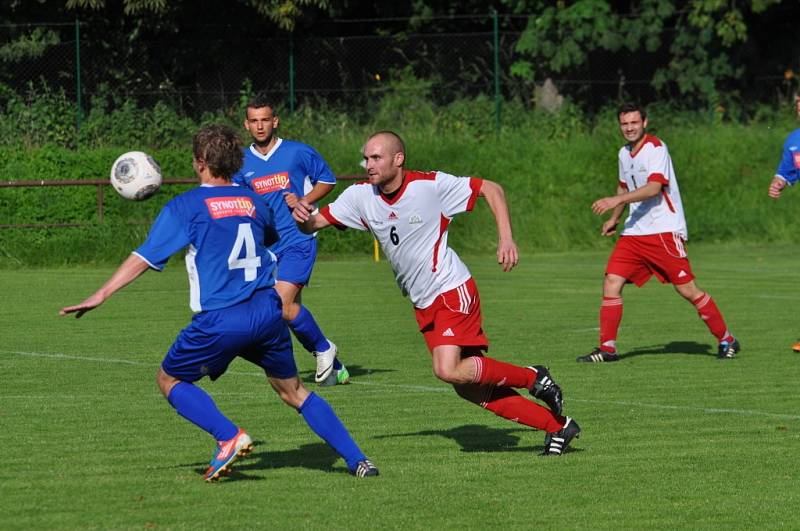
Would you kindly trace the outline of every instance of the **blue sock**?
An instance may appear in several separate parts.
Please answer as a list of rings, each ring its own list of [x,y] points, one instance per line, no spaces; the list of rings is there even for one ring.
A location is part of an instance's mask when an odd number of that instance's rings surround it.
[[[312,352],[326,351],[330,345],[315,320],[313,316],[305,307],[301,305],[299,313],[293,320],[288,322],[288,325],[299,341],[307,351]]]
[[[212,435],[218,441],[228,440],[236,436],[238,429],[232,422],[219,411],[212,398],[201,388],[186,382],[178,382],[171,390],[167,399],[174,409],[182,416],[191,422]]]
[[[357,466],[358,461],[366,459],[366,457],[351,437],[347,430],[329,404],[322,398],[312,392],[298,409],[299,412],[312,430],[339,454],[346,462],[348,467],[352,472]]]

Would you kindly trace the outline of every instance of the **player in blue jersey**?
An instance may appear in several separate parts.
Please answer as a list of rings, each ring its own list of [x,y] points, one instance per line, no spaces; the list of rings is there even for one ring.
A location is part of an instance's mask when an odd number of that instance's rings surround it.
[[[302,233],[297,227],[291,215],[292,209],[299,199],[314,205],[335,187],[336,179],[327,163],[313,148],[305,144],[280,138],[274,134],[280,123],[273,103],[263,95],[257,95],[247,103],[244,127],[251,135],[253,143],[245,149],[243,167],[234,177],[234,182],[246,186],[260,195],[273,213],[280,240],[269,248],[277,257],[279,266],[275,288],[283,302],[283,317],[303,347],[316,357],[315,382],[325,385],[346,384],[350,374],[338,359],[336,345],[326,338],[313,316],[301,302],[301,289],[308,284],[317,254],[316,236]]]
[[[782,156],[775,174],[770,184],[768,192],[769,196],[775,199],[779,198],[784,188],[795,185],[800,179],[800,127],[789,134],[783,146]],[[795,113],[800,120],[800,93],[795,95]],[[792,346],[793,351],[800,352],[800,340]]]
[[[271,385],[285,403],[297,409],[312,430],[344,458],[351,473],[360,477],[378,475],[378,470],[364,455],[334,412],[324,399],[306,389],[298,377],[288,328],[282,317],[280,298],[274,289],[276,258],[263,244],[273,231],[270,213],[254,192],[232,184],[231,177],[241,166],[241,142],[235,131],[226,126],[213,125],[202,128],[193,138],[193,165],[202,185],[172,199],[159,214],[144,244],[132,253],[102,287],[80,304],[61,308],[60,315],[74,314],[78,317],[99,306],[114,293],[133,281],[149,269],[162,270],[170,256],[186,247],[186,265],[190,281],[190,306],[195,313],[190,324],[182,330],[164,358],[156,379],[160,391],[179,414],[213,436],[217,442],[217,449],[204,476],[208,482],[228,473],[234,460],[251,452],[253,443],[249,435],[219,411],[212,398],[194,383],[207,375],[213,380],[222,375],[235,357],[241,357],[261,367]]]

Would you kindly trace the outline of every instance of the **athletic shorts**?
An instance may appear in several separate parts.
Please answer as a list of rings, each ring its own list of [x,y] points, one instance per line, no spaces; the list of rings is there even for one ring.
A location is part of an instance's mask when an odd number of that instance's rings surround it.
[[[640,287],[645,284],[653,274],[663,283],[670,283],[677,285],[688,283],[695,278],[693,274],[685,251],[683,238],[676,233],[661,233],[652,235],[632,236],[620,236],[608,261],[605,273],[619,275]]]
[[[288,282],[302,286],[308,285],[316,258],[317,252],[317,245],[316,238],[311,238],[301,242],[273,252],[275,252],[277,259],[277,280]]]
[[[488,339],[482,330],[482,321],[479,296],[475,280],[471,278],[456,288],[438,295],[431,305],[423,309],[415,308],[416,318],[429,350],[441,345],[455,345],[463,347],[473,347],[478,350],[488,350]]]
[[[167,374],[182,381],[193,382],[207,376],[214,380],[223,374],[233,359],[239,356],[263,368],[269,376],[284,379],[294,377],[297,373],[288,326],[282,318],[282,302],[273,288],[257,290],[250,299],[231,307],[201,312],[194,315],[190,324],[181,331],[162,362],[162,368]]]

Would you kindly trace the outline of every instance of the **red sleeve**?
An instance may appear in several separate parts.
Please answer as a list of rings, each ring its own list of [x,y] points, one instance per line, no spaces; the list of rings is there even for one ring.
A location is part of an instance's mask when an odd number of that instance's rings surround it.
[[[466,211],[472,211],[477,200],[483,183],[483,179],[472,177],[470,177],[470,188],[472,193],[468,200]]]
[[[334,217],[330,210],[329,205],[326,205],[320,209],[319,214],[323,216],[328,222],[336,228],[340,230],[345,230],[347,227]]]
[[[659,173],[653,173],[648,176],[648,182],[658,182],[665,186],[667,186],[670,184],[663,174]]]

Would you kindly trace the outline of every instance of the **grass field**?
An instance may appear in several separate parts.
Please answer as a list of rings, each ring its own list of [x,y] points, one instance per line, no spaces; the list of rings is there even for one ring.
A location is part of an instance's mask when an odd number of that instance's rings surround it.
[[[584,433],[561,458],[540,458],[544,434],[503,420],[457,398],[447,386],[435,379],[409,304],[399,294],[387,264],[355,259],[321,261],[304,299],[339,349],[353,376],[352,385],[317,389],[336,409],[356,439],[382,472],[379,478],[356,479],[291,409],[281,404],[256,368],[238,360],[218,382],[203,382],[224,412],[250,432],[258,446],[227,480],[209,486],[200,479],[214,445],[208,436],[176,415],[155,389],[154,374],[164,353],[189,316],[185,272],[173,264],[162,274],[149,273],[81,320],[56,316],[60,306],[79,302],[105,280],[112,269],[43,269],[0,272],[4,303],[0,309],[0,429],[5,456],[0,472],[0,529],[390,528],[467,529],[510,528],[798,528],[800,496],[796,459],[800,440],[800,357],[788,348],[800,334],[797,247],[689,247],[700,286],[712,294],[744,349],[736,360],[716,360],[714,341],[691,307],[669,288],[653,281],[642,289],[627,288],[619,346],[625,355],[620,363],[603,365],[576,364],[574,358],[596,345],[600,282],[607,252],[524,255],[518,270],[504,275],[489,256],[465,257],[481,288],[485,325],[495,357],[520,364],[547,364],[565,392],[565,412],[579,420]],[[297,358],[304,380],[312,380],[313,358],[298,349]]]

